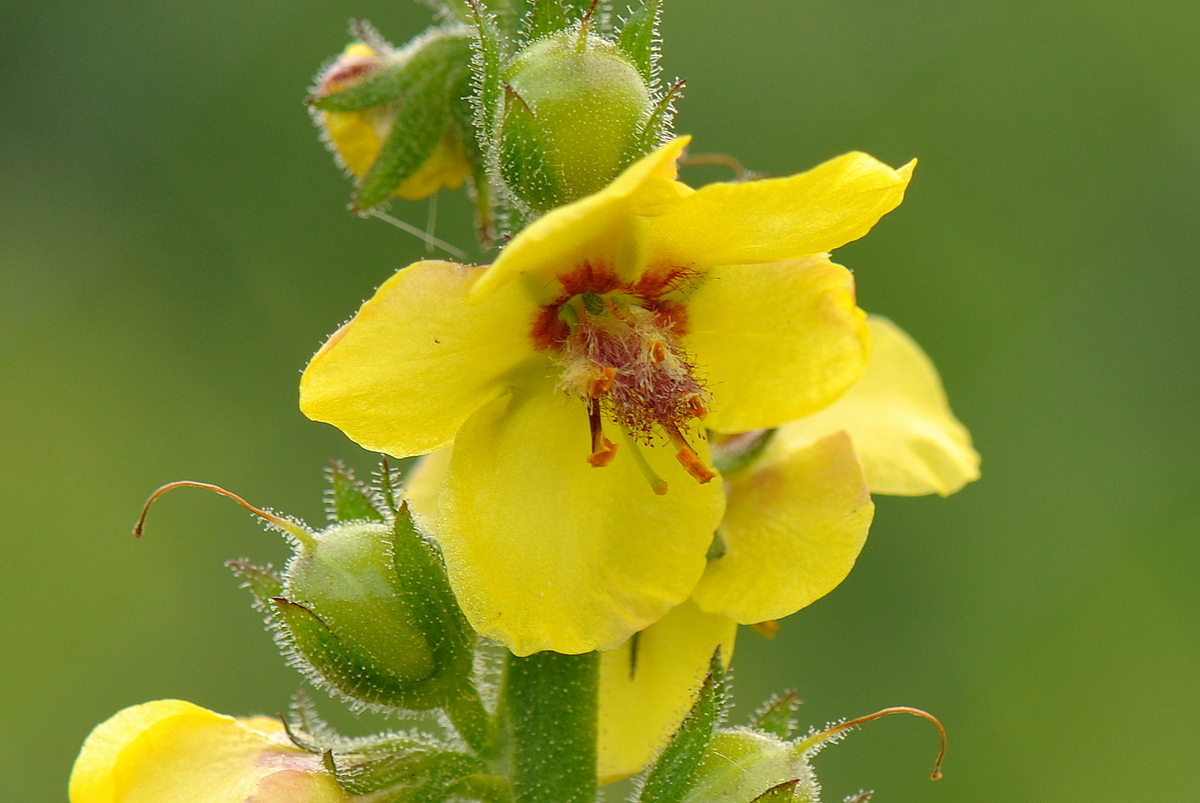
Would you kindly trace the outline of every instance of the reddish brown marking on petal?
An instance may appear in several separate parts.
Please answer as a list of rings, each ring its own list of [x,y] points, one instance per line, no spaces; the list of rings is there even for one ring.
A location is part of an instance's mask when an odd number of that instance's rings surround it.
[[[646,303],[646,309],[652,313],[655,325],[670,332],[677,336],[687,334],[688,314],[687,307],[681,304],[659,301]]]
[[[606,265],[594,265],[588,262],[583,262],[575,267],[572,271],[556,276],[563,288],[564,299],[589,291],[601,295],[620,288],[622,283],[612,268]]]
[[[558,347],[566,340],[570,333],[570,326],[560,318],[558,314],[561,302],[555,302],[541,307],[535,316],[530,335],[532,341],[535,348],[540,351]]]
[[[647,267],[638,280],[630,289],[633,294],[645,300],[653,300],[679,289],[695,278],[699,274],[694,268],[679,266],[664,262]]]
[[[322,79],[319,86],[321,93],[330,94],[344,88],[345,85],[355,80],[366,76],[378,70],[381,63],[377,57],[358,56],[356,57],[345,57],[333,66],[330,71]]]

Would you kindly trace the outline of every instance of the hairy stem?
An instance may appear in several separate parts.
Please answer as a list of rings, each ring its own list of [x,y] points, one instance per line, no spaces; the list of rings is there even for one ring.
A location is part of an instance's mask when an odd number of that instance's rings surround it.
[[[510,654],[507,659],[503,705],[511,733],[513,790],[516,803],[593,803],[596,794],[597,706],[599,654],[569,655],[544,652],[522,658]]]

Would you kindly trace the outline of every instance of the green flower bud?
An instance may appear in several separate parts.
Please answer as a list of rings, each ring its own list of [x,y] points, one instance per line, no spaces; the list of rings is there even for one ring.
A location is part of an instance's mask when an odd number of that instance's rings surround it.
[[[808,803],[819,800],[819,786],[808,762],[806,752],[793,743],[785,742],[763,733],[745,729],[718,730],[709,743],[699,766],[695,772],[693,784],[681,803],[751,803],[755,801],[792,801],[796,803]]]
[[[355,520],[340,520],[315,533],[299,522],[255,508],[227,490],[201,483],[173,483],[153,494],[146,508],[165,491],[180,486],[202,487],[232,498],[290,538],[295,552],[282,575],[239,561],[229,564],[254,594],[290,661],[317,685],[361,708],[416,710],[444,708],[469,744],[475,745],[485,736],[487,717],[471,680],[475,636],[457,605],[436,547],[417,530],[406,507],[390,508],[383,495],[371,495],[337,465],[331,473],[331,504],[336,514],[353,516]]]
[[[633,61],[618,45],[586,32],[586,26],[579,25],[532,42],[506,65],[501,75],[505,90],[500,122],[499,174],[517,198],[536,213],[577,199],[602,189],[638,155],[644,128],[656,104],[647,82]]]

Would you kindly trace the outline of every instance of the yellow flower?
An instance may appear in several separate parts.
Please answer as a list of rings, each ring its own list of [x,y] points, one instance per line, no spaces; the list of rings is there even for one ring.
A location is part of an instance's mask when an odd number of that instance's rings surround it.
[[[934,366],[916,344],[887,318],[870,316],[874,352],[863,376],[843,397],[825,410],[782,426],[758,461],[728,478],[728,506],[720,530],[725,553],[711,560],[691,599],[618,650],[604,653],[601,666],[600,778],[611,781],[637,772],[655,755],[683,719],[719,645],[726,661],[731,657],[737,625],[780,619],[810,604],[836,587],[848,574],[864,544],[873,513],[869,492],[902,495],[950,494],[978,477],[979,458],[964,427],[952,416]]]
[[[251,800],[261,803],[347,803],[350,799],[324,769],[319,757],[296,748],[286,737],[280,722],[268,718],[234,719],[181,700],[160,700],[127,708],[95,728],[85,742],[69,779],[70,803],[240,803]]]
[[[316,117],[332,150],[342,166],[359,179],[363,179],[372,168],[393,126],[398,110],[397,102],[390,102],[360,111],[343,112],[317,111]],[[393,195],[404,200],[416,201],[432,195],[442,188],[453,190],[460,188],[471,172],[461,145],[452,129],[448,127],[444,137],[416,172],[400,183]],[[404,50],[391,55],[377,53],[373,48],[363,42],[353,42],[318,78],[317,97],[335,93],[371,77],[388,67],[391,60],[403,57]]]
[[[455,444],[440,491],[436,525],[452,585],[473,627],[522,655],[544,650],[572,653],[614,648],[688,598],[706,568],[705,556],[724,513],[725,493],[709,464],[704,432],[733,433],[779,425],[827,407],[859,378],[869,355],[869,333],[848,272],[824,253],[862,235],[901,200],[913,165],[895,171],[862,153],[851,153],[789,178],[691,188],[676,180],[676,162],[688,140],[680,138],[634,164],[603,191],[544,215],[512,241],[490,269],[423,261],[400,271],[314,356],[301,381],[301,408],[310,418],[334,424],[364,447],[402,457],[423,454]]]

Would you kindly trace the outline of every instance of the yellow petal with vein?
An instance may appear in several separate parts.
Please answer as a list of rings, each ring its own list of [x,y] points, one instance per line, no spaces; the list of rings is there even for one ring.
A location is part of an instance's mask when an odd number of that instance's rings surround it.
[[[688,334],[685,341],[713,398],[713,409],[705,423],[711,430],[728,433],[773,427],[828,406],[860,378],[869,357],[870,339],[865,313],[856,307],[853,279],[849,271],[822,255],[767,264],[721,267],[710,270],[704,282],[692,292],[688,309]]]
[[[883,215],[900,205],[916,162],[894,169],[864,153],[851,151],[805,172],[784,178],[710,184],[685,197],[662,214],[647,220],[647,236],[653,245],[652,257],[700,269],[718,265],[770,262],[830,251],[865,235]]]
[[[599,758],[598,773],[601,783],[608,783],[638,772],[661,751],[689,710],[708,670],[715,650],[719,646],[726,665],[732,656],[737,624],[726,616],[702,613],[690,600],[675,608],[660,621],[640,633],[635,640],[601,655],[599,706]]]
[[[898,495],[952,494],[979,477],[979,454],[973,449],[969,433],[951,412],[936,369],[928,357],[908,335],[886,318],[872,315],[869,320],[874,342],[872,357],[860,381],[833,405],[811,417],[784,425],[777,435],[778,440],[799,446],[840,430],[848,431],[865,469],[868,483],[873,492]]]
[[[442,544],[451,583],[468,618],[477,631],[502,643],[521,656],[548,649],[571,654],[616,647],[685,599],[704,569],[705,554],[725,506],[720,481],[700,486],[676,461],[672,450],[664,446],[640,448],[650,465],[670,485],[667,495],[657,496],[639,468],[628,444],[610,429],[609,436],[620,443],[613,463],[596,469],[587,462],[591,442],[584,403],[555,391],[552,378],[528,382],[510,395],[487,404],[467,422],[455,440],[448,474],[439,497],[438,539]],[[701,456],[707,460],[708,452],[699,441]]]
[[[513,372],[524,364],[539,359],[528,336],[538,307],[515,286],[477,305],[466,305],[467,291],[485,270],[441,262],[418,262],[398,272],[314,355],[300,382],[300,408],[310,418],[335,425],[363,447],[401,457],[425,453],[449,444],[460,426],[479,407],[504,393]]]
[[[852,568],[866,540],[875,509],[849,437],[841,432],[797,450],[772,443],[760,461],[729,478],[728,507],[721,529],[726,554],[711,562],[692,596],[701,609],[748,624],[785,617],[821,598],[843,581]]]

